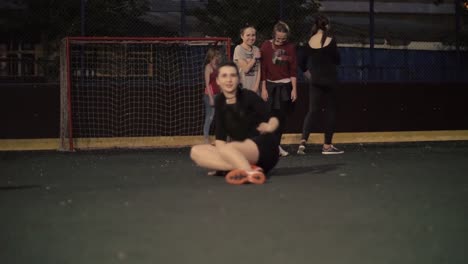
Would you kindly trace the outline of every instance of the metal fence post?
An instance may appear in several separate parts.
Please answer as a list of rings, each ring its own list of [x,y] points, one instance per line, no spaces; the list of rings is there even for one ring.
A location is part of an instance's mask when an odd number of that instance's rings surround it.
[[[182,36],[186,36],[186,19],[185,15],[186,11],[186,0],[181,0],[180,5],[180,35]]]
[[[462,4],[461,0],[454,0],[455,16],[455,36],[456,56],[456,63],[457,61],[456,68],[456,77],[458,81],[462,77],[461,75],[461,68],[462,66],[460,48],[460,40],[461,20],[461,14],[460,9]]]
[[[369,79],[373,80],[375,73],[374,75],[375,67],[374,52],[375,24],[374,2],[374,1],[375,0],[369,0],[369,60],[368,77],[368,81]]]
[[[80,18],[81,16],[80,26],[81,36],[85,36],[86,34],[86,21],[85,23],[86,17],[86,1],[88,0],[81,0],[81,9]]]
[[[279,19],[282,20],[283,20],[284,16],[283,18],[283,0],[279,0]]]

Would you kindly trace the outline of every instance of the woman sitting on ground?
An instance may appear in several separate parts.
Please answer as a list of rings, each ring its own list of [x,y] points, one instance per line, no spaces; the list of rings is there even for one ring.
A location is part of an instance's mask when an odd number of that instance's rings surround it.
[[[215,100],[215,146],[207,144],[193,146],[190,154],[192,159],[197,165],[211,170],[222,171],[229,171],[226,175],[226,181],[231,184],[242,184],[246,183],[263,184],[266,180],[265,174],[277,164],[279,158],[278,153],[279,139],[275,132],[279,125],[278,118],[270,116],[266,103],[255,93],[246,89],[241,89],[239,82],[239,70],[233,62],[225,62],[218,67],[218,75],[216,80],[222,91]],[[228,135],[231,141],[226,143]]]

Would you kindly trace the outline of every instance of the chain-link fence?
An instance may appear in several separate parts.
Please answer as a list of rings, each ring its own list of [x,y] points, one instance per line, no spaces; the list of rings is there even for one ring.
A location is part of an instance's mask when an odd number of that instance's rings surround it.
[[[370,81],[393,82],[439,82],[468,81],[468,63],[467,46],[468,18],[467,1],[419,0],[367,1],[259,0],[240,1],[218,0],[68,0],[61,1],[40,0],[4,0],[0,5],[0,12],[3,18],[0,22],[0,30],[3,36],[0,45],[0,75],[2,79],[22,79],[35,77],[52,81],[58,80],[59,72],[58,54],[60,40],[66,36],[177,36],[195,37],[204,36],[230,37],[235,45],[240,43],[239,29],[247,24],[255,26],[257,30],[257,46],[271,37],[273,25],[279,20],[285,21],[291,28],[290,40],[300,48],[308,39],[314,15],[318,12],[326,13],[331,19],[334,33],[338,41],[341,54],[340,77],[342,81],[363,82]]]

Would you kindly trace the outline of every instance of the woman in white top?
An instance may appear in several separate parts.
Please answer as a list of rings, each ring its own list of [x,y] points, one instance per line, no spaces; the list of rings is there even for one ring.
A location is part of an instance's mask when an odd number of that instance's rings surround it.
[[[258,94],[259,94],[260,74],[260,60],[261,56],[260,51],[258,47],[254,45],[256,41],[256,29],[252,26],[247,25],[239,31],[243,42],[239,45],[237,45],[234,51],[233,60],[237,65],[240,71],[242,87],[251,90]]]

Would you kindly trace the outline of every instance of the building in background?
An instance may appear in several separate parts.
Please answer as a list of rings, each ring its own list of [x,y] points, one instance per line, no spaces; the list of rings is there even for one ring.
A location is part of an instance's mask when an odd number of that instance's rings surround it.
[[[433,1],[415,0],[398,0],[382,1],[376,0],[373,7],[374,13],[373,19],[375,24],[373,29],[375,44],[406,45],[412,42],[442,42],[449,43],[454,41],[456,26],[454,1],[445,1],[437,4]],[[369,1],[342,0],[340,1],[322,1],[322,11],[330,15],[342,42],[349,43],[369,43],[370,27],[370,6]]]
[[[0,1],[0,25],[2,25],[0,34],[2,35],[0,42],[0,77],[7,78],[21,76],[36,76],[43,75],[38,63],[36,63],[37,59],[41,56],[43,48],[40,44],[40,36],[35,32],[30,32],[24,34],[5,24],[8,17],[18,16],[25,7],[17,4],[13,1],[3,0],[5,1]]]
[[[150,9],[144,17],[145,20],[157,26],[165,27],[167,31],[172,32],[176,35],[181,36],[202,36],[204,33],[199,31],[199,22],[195,17],[190,15],[188,11],[198,8],[202,8],[207,4],[208,0],[151,0]]]

